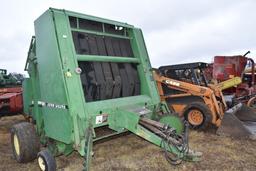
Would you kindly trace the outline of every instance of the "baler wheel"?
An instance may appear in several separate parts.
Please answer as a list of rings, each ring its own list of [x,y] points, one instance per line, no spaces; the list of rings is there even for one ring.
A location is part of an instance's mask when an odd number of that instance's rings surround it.
[[[29,162],[33,160],[37,157],[37,154],[40,149],[40,145],[38,137],[37,137],[35,129],[33,124],[27,122],[23,122],[14,125],[11,130],[11,139],[13,154],[14,157],[18,162],[23,163]]]
[[[211,122],[212,118],[211,112],[207,106],[203,103],[201,102],[194,102],[190,104],[184,109],[184,116],[186,120],[187,120],[190,125],[190,126],[192,129],[205,130]]]
[[[38,159],[37,157],[39,167],[41,171],[56,171],[56,162],[54,156],[46,149],[41,151],[38,154]]]

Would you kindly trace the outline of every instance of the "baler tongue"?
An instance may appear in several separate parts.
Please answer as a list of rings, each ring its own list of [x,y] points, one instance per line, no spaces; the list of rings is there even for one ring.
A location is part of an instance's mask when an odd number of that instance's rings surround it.
[[[241,104],[239,104],[226,111],[222,120],[221,124],[216,133],[220,135],[228,136],[236,138],[247,138],[255,140],[256,138],[256,113],[252,110],[245,106]]]

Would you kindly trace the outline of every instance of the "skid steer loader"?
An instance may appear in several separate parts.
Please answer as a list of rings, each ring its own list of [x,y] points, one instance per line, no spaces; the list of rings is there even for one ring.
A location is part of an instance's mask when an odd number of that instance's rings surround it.
[[[247,137],[254,138],[254,124],[250,121],[256,121],[256,115],[253,110],[244,105],[238,104],[231,109],[227,110],[227,106],[223,95],[221,89],[226,87],[222,84],[217,85],[211,84],[210,85],[204,75],[204,68],[207,68],[208,64],[200,62],[196,63],[182,64],[179,65],[163,66],[154,71],[154,78],[157,82],[159,93],[162,101],[166,101],[170,109],[178,112],[180,117],[182,117],[189,122],[191,128],[196,129],[203,130],[207,129],[209,125],[214,125],[218,127],[217,134],[229,135],[235,137]],[[239,80],[235,79],[234,84],[239,83]],[[228,82],[229,87],[231,82]]]

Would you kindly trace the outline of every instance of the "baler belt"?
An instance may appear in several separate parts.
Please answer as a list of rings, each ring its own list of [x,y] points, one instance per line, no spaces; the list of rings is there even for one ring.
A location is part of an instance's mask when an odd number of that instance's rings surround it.
[[[104,39],[106,51],[107,51],[108,56],[115,56],[113,48],[111,41],[111,38],[107,37],[104,38]]]
[[[113,39],[112,37],[111,41],[112,43],[115,56],[122,56],[121,49],[120,50],[119,40],[117,39]]]
[[[100,55],[107,56],[107,53],[104,41],[104,38],[101,36],[95,36],[97,45],[98,53]]]
[[[72,35],[75,48],[77,54],[93,55],[114,56],[118,56],[133,57],[132,46],[131,48],[130,40],[120,38],[116,38],[108,36],[101,36],[93,34],[86,33],[74,31],[72,31]]]
[[[106,83],[105,81],[106,88],[105,86],[106,93],[105,97],[107,98],[105,99],[110,99],[112,98],[112,94],[114,83],[112,76],[111,69],[109,63],[102,62],[102,68],[104,75]]]
[[[120,46],[120,51],[121,49],[122,56],[126,56],[133,57],[133,53],[130,45],[130,41],[128,40],[123,39],[122,41],[122,38],[119,42]]]
[[[139,77],[136,66],[132,66],[132,73],[134,80],[135,84],[134,91],[133,95],[139,95],[140,93],[140,82]]]
[[[114,85],[113,89],[112,98],[116,98],[120,97],[121,89],[121,78],[118,66],[116,63],[110,63],[111,67],[114,80]]]
[[[127,89],[129,96],[133,95],[134,87],[134,83],[135,85],[134,80],[135,80],[133,76],[134,76],[133,74],[133,70],[131,66],[131,64],[127,63],[125,63],[124,66],[126,72],[127,78],[127,85],[126,83]]]
[[[129,86],[127,86],[128,81],[129,83],[126,71],[123,64],[119,64],[120,73],[121,77],[121,81],[122,83],[121,85],[122,89],[121,93],[122,91],[122,97],[126,97],[129,96]]]
[[[81,79],[83,86],[84,84],[83,89],[85,89],[84,93],[87,101],[93,101],[94,98],[95,100],[95,95],[97,91],[97,85],[96,87],[97,82],[95,76],[95,74],[93,68],[92,63],[79,63],[79,67],[82,69],[81,78]]]
[[[132,64],[128,63],[118,63],[96,62],[86,62],[86,64],[82,65],[82,70],[86,72],[86,74],[81,76],[82,82],[84,86],[85,92],[86,101],[93,101],[109,99],[114,98],[125,97],[140,94],[140,82],[136,67]],[[88,54],[94,55],[113,56],[133,56],[130,44],[130,40],[115,38],[104,36],[93,35],[85,33],[74,32],[73,37],[75,44],[79,46],[77,53]]]
[[[87,39],[89,38],[87,36],[82,34],[79,34],[77,35],[78,39],[78,43],[80,48],[79,49],[80,53],[85,54],[89,54],[89,45]]]
[[[97,85],[96,83],[97,89],[99,91],[97,91],[95,100],[102,100],[106,98],[106,84],[104,76],[102,69],[101,63],[97,62],[93,62],[94,70],[97,83]]]
[[[98,55],[98,51],[97,44],[95,36],[89,36],[88,38],[88,42],[91,56],[92,55]]]
[[[83,88],[83,91],[88,93],[85,94],[86,98],[87,99],[91,101],[93,98],[92,93],[93,92],[88,90],[90,89],[88,88],[93,87],[89,85],[88,82],[87,78],[85,73],[84,72],[80,74],[82,75],[80,76]],[[82,68],[81,65],[80,68]]]

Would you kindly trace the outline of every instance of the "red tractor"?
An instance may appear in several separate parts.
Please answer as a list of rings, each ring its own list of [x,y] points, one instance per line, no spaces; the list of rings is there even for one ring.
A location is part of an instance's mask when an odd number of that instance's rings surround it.
[[[0,117],[7,115],[13,115],[18,113],[22,113],[23,108],[22,89],[21,85],[24,78],[22,74],[18,74],[14,73],[7,74],[7,70],[1,69],[0,70]]]

